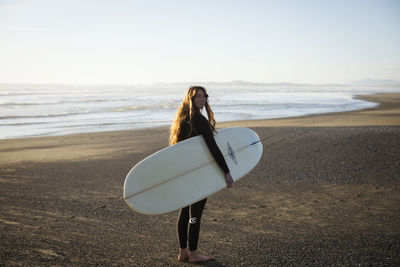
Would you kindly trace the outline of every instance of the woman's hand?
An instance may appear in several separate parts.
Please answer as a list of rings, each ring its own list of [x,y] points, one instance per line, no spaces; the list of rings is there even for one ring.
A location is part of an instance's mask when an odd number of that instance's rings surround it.
[[[225,179],[227,184],[227,188],[230,188],[231,187],[233,183],[233,179],[230,173],[226,173],[225,175]]]

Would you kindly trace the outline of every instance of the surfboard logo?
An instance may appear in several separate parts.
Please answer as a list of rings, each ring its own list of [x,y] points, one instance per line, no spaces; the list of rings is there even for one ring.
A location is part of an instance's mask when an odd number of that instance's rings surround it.
[[[233,161],[237,166],[237,160],[234,152],[232,148],[229,143],[228,141],[227,143],[228,149],[228,154],[229,156]]]

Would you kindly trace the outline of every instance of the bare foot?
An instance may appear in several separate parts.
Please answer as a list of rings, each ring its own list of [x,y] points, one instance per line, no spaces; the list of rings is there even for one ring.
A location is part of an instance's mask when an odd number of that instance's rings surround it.
[[[211,257],[199,254],[197,251],[197,250],[193,251],[190,251],[189,258],[189,262],[193,263],[196,262],[203,262],[211,260]]]
[[[184,261],[188,259],[189,257],[189,251],[186,247],[185,249],[180,249],[179,251],[178,260],[180,261]]]

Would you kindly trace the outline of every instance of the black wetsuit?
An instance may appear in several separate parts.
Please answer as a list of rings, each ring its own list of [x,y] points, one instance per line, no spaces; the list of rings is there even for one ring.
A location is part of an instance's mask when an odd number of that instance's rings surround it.
[[[207,199],[204,199],[189,206],[182,208],[179,215],[177,225],[179,243],[181,249],[187,248],[187,241],[189,244],[189,250],[192,251],[196,250],[199,236],[201,216]],[[208,121],[201,113],[195,113],[192,120],[194,129],[190,133],[190,125],[189,121],[184,121],[181,126],[181,132],[177,139],[180,141],[198,135],[202,135],[211,153],[220,167],[226,174],[230,171],[223,156],[215,141],[213,134]]]

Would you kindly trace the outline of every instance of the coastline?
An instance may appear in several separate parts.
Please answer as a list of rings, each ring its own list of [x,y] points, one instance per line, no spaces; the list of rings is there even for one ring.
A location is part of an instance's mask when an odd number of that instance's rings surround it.
[[[14,162],[31,161],[39,162],[69,160],[82,160],[90,158],[102,158],[113,155],[118,155],[140,150],[140,147],[147,147],[154,143],[147,138],[149,132],[152,133],[153,138],[157,139],[156,143],[158,148],[167,147],[169,126],[163,126],[161,127],[147,128],[130,130],[82,133],[68,135],[6,139],[0,139],[0,152],[7,156],[0,158],[0,165]],[[376,107],[367,109],[351,111],[328,113],[295,117],[255,120],[223,122],[217,123],[217,128],[234,127],[332,127],[359,126],[400,126],[400,93],[360,95],[356,97],[364,100],[379,103]],[[38,155],[36,151],[37,147],[46,152]],[[135,147],[130,146],[133,136],[135,139]]]
[[[214,258],[207,266],[358,265],[398,265],[400,261],[400,176],[399,172],[400,122],[400,93],[358,96],[381,104],[371,109],[279,119],[218,123],[218,127],[244,126],[253,128],[261,137],[270,136],[263,144],[265,153],[256,168],[231,188],[209,197],[202,221],[199,249]],[[59,136],[0,140],[0,234],[2,238],[0,245],[0,265],[108,265],[153,266],[157,265],[188,266],[193,265],[176,262],[177,246],[175,227],[177,212],[156,216],[146,216],[131,210],[122,199],[123,181],[130,168],[147,156],[168,145],[168,126],[125,131],[104,132]]]
[[[364,108],[347,111],[343,111],[327,112],[287,117],[271,118],[245,120],[221,121],[217,118],[218,123],[217,127],[243,126],[253,127],[262,126],[274,127],[287,126],[343,126],[343,115],[337,122],[331,120],[333,114],[336,118],[338,114],[346,115],[350,114],[354,117],[346,119],[348,125],[353,125],[356,121],[358,126],[377,125],[388,125],[388,122],[383,122],[379,119],[374,122],[371,122],[371,118],[359,120],[357,117],[357,111],[372,110],[376,108]],[[25,133],[21,130],[13,136],[9,134],[8,137],[0,138],[2,140],[25,139],[58,136],[67,136],[72,135],[93,133],[112,132],[133,131],[138,130],[160,128],[168,127],[168,125],[154,126],[148,125],[144,127],[120,129],[105,130],[98,126],[99,130],[84,132],[79,131],[75,132],[72,131],[68,133],[40,134],[36,135],[31,133],[32,135]],[[381,94],[354,95],[353,99],[358,99],[370,102],[370,103],[381,104],[379,109],[385,110],[380,116],[389,114],[390,104],[392,107],[392,113],[399,113],[398,108],[393,101],[398,101],[399,93],[379,93]],[[391,125],[399,125],[398,120],[392,120]],[[390,102],[390,97],[394,98]]]
[[[353,126],[400,126],[400,93],[379,93],[381,94],[361,95],[356,95],[355,98],[371,102],[376,102],[378,106],[371,108],[359,110],[339,112],[318,114],[294,117],[246,121],[228,122],[223,122],[218,124],[219,126],[228,127],[236,126],[253,127],[322,127]]]

